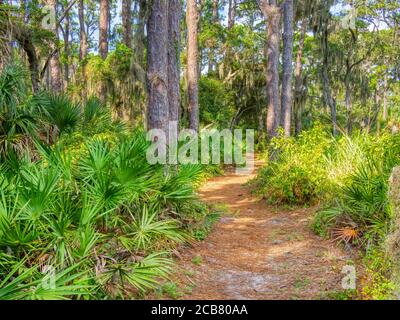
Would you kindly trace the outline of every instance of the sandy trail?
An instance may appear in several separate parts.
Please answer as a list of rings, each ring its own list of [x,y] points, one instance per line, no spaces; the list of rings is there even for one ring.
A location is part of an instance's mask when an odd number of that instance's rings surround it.
[[[328,292],[341,291],[342,268],[351,257],[335,245],[313,234],[309,226],[314,210],[309,208],[292,211],[279,211],[253,196],[249,187],[243,185],[255,175],[237,176],[233,172],[211,180],[201,188],[200,194],[203,201],[213,204],[226,205],[230,213],[222,217],[206,240],[198,243],[192,248],[182,253],[181,269],[187,271],[180,276],[180,282],[194,284],[190,293],[185,295],[183,299],[234,299],[320,299],[325,297]],[[201,257],[199,265],[193,263],[193,257]],[[263,163],[256,160],[256,167],[260,167]]]

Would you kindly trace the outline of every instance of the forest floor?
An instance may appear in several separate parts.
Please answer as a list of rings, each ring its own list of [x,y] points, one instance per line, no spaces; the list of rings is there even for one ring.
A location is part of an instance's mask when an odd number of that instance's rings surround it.
[[[224,207],[226,212],[214,227],[212,232],[204,241],[196,243],[192,248],[180,250],[179,270],[173,279],[178,285],[179,294],[175,298],[198,300],[208,300],[213,299],[230,300],[253,299],[262,300],[285,299],[328,299],[342,291],[343,267],[355,258],[351,254],[339,246],[314,234],[310,228],[310,223],[316,208],[302,208],[293,210],[277,208],[267,205],[265,200],[256,199],[246,182],[255,177],[256,171],[250,176],[239,176],[232,172],[228,172],[223,176],[212,179],[201,188],[200,193],[202,200],[219,208]],[[256,169],[262,165],[262,161],[256,160]]]

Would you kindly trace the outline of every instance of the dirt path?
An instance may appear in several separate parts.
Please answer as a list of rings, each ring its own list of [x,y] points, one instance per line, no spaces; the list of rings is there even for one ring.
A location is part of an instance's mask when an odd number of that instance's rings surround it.
[[[191,292],[185,295],[184,299],[317,299],[326,297],[328,292],[341,291],[342,268],[351,257],[337,247],[313,234],[309,227],[313,209],[301,209],[293,211],[278,211],[253,197],[249,188],[243,185],[254,176],[238,176],[233,173],[209,181],[200,191],[201,198],[208,203],[226,205],[231,213],[224,216],[207,239],[184,252],[182,258],[182,267],[185,271],[181,277],[180,282],[192,284]],[[256,164],[258,168],[262,163],[258,160]]]

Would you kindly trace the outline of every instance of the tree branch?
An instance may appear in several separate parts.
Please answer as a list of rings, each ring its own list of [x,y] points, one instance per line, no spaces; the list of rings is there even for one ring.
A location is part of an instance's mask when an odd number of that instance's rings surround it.
[[[78,0],[72,0],[68,5],[57,22],[57,26],[60,26],[62,22],[72,7],[77,1]]]

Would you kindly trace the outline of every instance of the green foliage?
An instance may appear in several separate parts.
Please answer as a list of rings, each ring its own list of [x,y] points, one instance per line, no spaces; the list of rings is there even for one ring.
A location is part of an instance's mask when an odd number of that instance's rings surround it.
[[[155,287],[160,279],[166,278],[171,271],[172,261],[166,252],[177,244],[189,240],[188,232],[184,230],[185,221],[192,215],[188,209],[195,198],[194,186],[203,172],[199,168],[183,167],[174,175],[164,176],[164,167],[149,165],[145,158],[145,150],[148,145],[143,134],[137,133],[122,138],[114,146],[103,140],[94,140],[86,144],[75,162],[71,162],[68,145],[58,144],[53,150],[42,145],[38,146],[39,160],[33,163],[28,159],[17,167],[7,169],[9,162],[1,170],[1,180],[5,187],[0,194],[0,248],[11,252],[3,257],[0,272],[6,275],[10,267],[22,259],[29,257],[22,266],[29,268],[29,264],[42,260],[45,265],[58,266],[57,272],[70,274],[80,283],[89,276],[93,288],[105,287],[104,295],[114,297],[125,297],[132,287],[142,291]],[[18,288],[33,287],[40,278],[40,274],[33,270],[27,275],[10,282],[5,281],[1,288],[8,292],[8,285]],[[64,290],[53,293],[66,298],[82,294],[84,287],[72,284]],[[34,293],[38,299],[43,293]],[[195,213],[199,209],[192,207]],[[197,219],[194,212],[192,219]]]
[[[357,291],[355,290],[346,290],[342,291],[331,291],[324,294],[321,298],[321,300],[332,300],[336,301],[349,300],[356,300],[357,296]]]
[[[287,139],[282,136],[275,138],[272,142],[269,150],[271,159],[266,167],[262,169],[254,182],[258,191],[271,203],[278,204],[306,204],[313,203],[321,197],[326,185],[326,171],[324,159],[326,155],[330,152],[330,145],[333,139],[324,131],[322,127],[317,125],[313,130],[303,132],[298,139],[294,138]]]
[[[198,255],[196,256],[192,259],[192,263],[196,265],[196,266],[200,266],[203,262],[203,260],[201,256]]]
[[[46,110],[48,118],[48,122],[57,127],[60,133],[64,133],[70,131],[75,131],[78,125],[79,121],[81,117],[81,110],[80,106],[70,101],[66,96],[60,95],[51,95],[49,98],[48,108]]]
[[[325,132],[322,126],[318,125],[311,130],[304,132],[297,138],[286,138],[280,137],[273,140],[269,152],[270,159],[266,167],[261,170],[255,181],[256,189],[270,202],[276,204],[286,204],[309,205],[318,201],[323,202],[323,209],[316,214],[313,223],[313,229],[322,236],[330,236],[333,232],[338,239],[346,239],[346,231],[352,231],[351,241],[363,246],[373,243],[380,243],[384,238],[387,232],[391,217],[390,209],[388,205],[388,181],[393,167],[400,163],[400,136],[386,133],[379,136],[363,134],[355,134],[351,137],[345,136],[335,139]]]
[[[394,284],[390,280],[390,272],[391,268],[390,263],[381,248],[377,247],[373,247],[368,250],[366,255],[364,258],[364,263],[366,267],[365,274],[363,281],[363,285],[362,294],[364,299],[375,300],[387,300],[392,298],[393,292],[395,288]]]
[[[178,299],[182,298],[183,293],[179,290],[179,288],[175,283],[169,282],[165,284],[164,284],[161,289],[162,294],[166,294],[169,297],[174,300],[178,300]]]
[[[26,77],[26,73],[23,67],[18,64],[7,64],[3,69],[0,75],[0,159],[11,152],[19,153],[25,147],[31,143],[32,139],[35,135],[37,122],[33,114],[36,109],[36,105],[32,103],[32,101],[28,94],[25,81]]]
[[[230,127],[230,120],[234,117],[233,100],[233,94],[222,81],[209,77],[204,76],[200,78],[199,85],[199,100],[202,123],[209,124],[214,124],[219,125],[224,128]]]
[[[379,137],[369,136],[364,136],[356,137],[351,141],[357,145],[357,157],[352,152],[353,159],[352,172],[346,174],[345,178],[339,179],[333,189],[335,195],[329,203],[329,208],[321,211],[316,215],[314,226],[316,230],[326,234],[326,231],[335,227],[350,227],[357,231],[358,235],[363,237],[358,240],[359,244],[376,243],[380,243],[386,236],[391,219],[391,213],[388,204],[388,183],[391,172],[394,166],[400,163],[399,135],[385,134]],[[342,163],[343,166],[348,164],[347,160]],[[339,172],[335,168],[334,171]]]
[[[184,166],[171,168],[167,175],[163,166],[149,164],[146,159],[146,151],[149,145],[142,131],[129,131],[127,127],[111,121],[111,113],[95,98],[89,98],[85,105],[77,105],[65,96],[58,96],[41,93],[33,97],[24,96],[22,91],[14,92],[10,82],[23,80],[23,73],[16,67],[10,67],[0,76],[1,129],[9,129],[8,125],[20,112],[31,118],[33,131],[30,142],[20,146],[19,153],[7,152],[8,145],[5,140],[0,171],[0,299],[57,299],[126,298],[156,288],[162,280],[167,279],[172,270],[173,263],[170,252],[177,245],[191,240],[192,226],[203,223],[208,212],[196,199],[195,190],[206,174],[203,166]],[[30,132],[21,126],[16,133],[28,136]],[[4,130],[5,136],[11,136]]]
[[[105,69],[101,71],[105,74],[109,76],[108,77],[116,79],[123,79],[129,76],[129,72],[131,71],[131,67],[133,55],[133,50],[123,44],[118,44],[115,50],[108,55],[105,61],[104,65]]]

